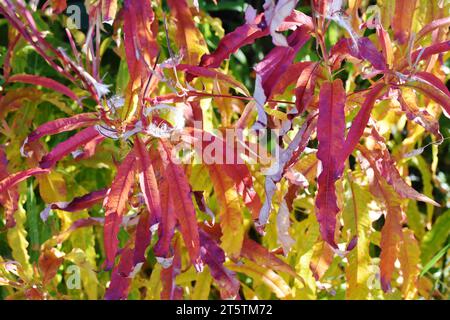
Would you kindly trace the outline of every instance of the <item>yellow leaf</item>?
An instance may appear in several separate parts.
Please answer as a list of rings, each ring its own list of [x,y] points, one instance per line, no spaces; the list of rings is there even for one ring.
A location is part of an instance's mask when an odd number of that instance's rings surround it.
[[[33,272],[31,265],[29,261],[30,257],[27,250],[29,243],[26,238],[27,236],[27,232],[24,225],[26,221],[26,213],[23,207],[23,201],[22,196],[19,201],[19,205],[18,209],[15,214],[16,224],[14,227],[9,229],[7,233],[7,237],[8,243],[12,251],[12,255],[14,259],[21,264],[22,268],[27,276],[30,277],[32,276]]]

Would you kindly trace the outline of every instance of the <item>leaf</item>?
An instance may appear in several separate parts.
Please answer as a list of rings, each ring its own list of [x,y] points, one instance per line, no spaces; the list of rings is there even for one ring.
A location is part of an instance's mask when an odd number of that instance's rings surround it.
[[[341,149],[344,142],[345,119],[344,110],[346,96],[341,80],[338,79],[333,82],[325,82],[322,86],[319,99],[319,114],[317,126],[318,131],[317,136],[319,143],[317,158],[321,161],[322,167],[322,171],[318,178],[318,191],[316,199],[317,219],[320,225],[320,229],[323,239],[333,247],[337,248],[334,238],[336,223],[336,216],[339,211],[336,195],[335,182],[340,178],[343,168],[343,163],[340,163],[334,159],[342,152]]]
[[[169,185],[169,191],[172,197],[173,205],[179,225],[180,230],[186,247],[187,247],[191,261],[197,270],[201,270],[202,266],[202,263],[200,255],[200,243],[196,220],[196,215],[195,210],[190,193],[190,189],[187,178],[182,167],[171,160],[172,155],[171,146],[161,138],[159,146],[159,150],[164,168],[164,173]]]
[[[404,111],[408,119],[418,124],[434,135],[435,135],[439,142],[443,138],[439,130],[439,123],[432,115],[428,113],[426,109],[421,110],[418,107],[415,100],[415,95],[410,88],[402,88],[401,93],[398,98],[400,104],[403,112]]]
[[[419,41],[428,34],[439,28],[444,28],[450,25],[450,17],[444,17],[444,18],[433,20],[422,28],[417,34],[416,38],[416,42]]]
[[[400,252],[399,257],[403,279],[402,293],[405,299],[412,299],[416,296],[417,290],[417,282],[419,274],[420,252],[419,244],[418,243],[414,236],[414,234],[411,230],[403,229],[402,241],[401,241],[399,249]]]
[[[257,64],[254,69],[257,75],[256,78],[256,85],[254,96],[258,104],[263,105],[270,94],[271,88],[273,88],[292,63],[295,56],[299,49],[308,41],[310,37],[308,27],[302,26],[289,36],[288,41],[289,46],[283,47],[276,47],[269,52],[262,61]]]
[[[186,0],[168,0],[167,2],[170,8],[175,21],[174,24],[180,27],[176,29],[176,42],[180,50],[184,49],[186,53],[186,64],[195,65],[199,63],[202,55],[209,52],[202,34],[196,27],[190,9]]]
[[[41,175],[36,177],[39,183],[39,190],[41,198],[47,203],[53,203],[66,200],[67,192],[66,183],[62,174],[55,171],[53,171],[48,174],[43,176]]]
[[[284,280],[284,279],[274,272],[263,267],[249,260],[245,260],[245,262],[239,265],[233,264],[228,265],[228,268],[233,271],[243,273],[253,278],[254,281],[261,281],[280,299],[287,299],[291,297],[291,290],[287,283]]]
[[[106,23],[112,25],[114,21],[116,15],[117,9],[117,0],[103,0],[102,3],[102,13],[103,23]]]
[[[181,300],[183,297],[183,292],[182,288],[175,284],[175,278],[180,274],[181,270],[181,263],[180,250],[178,241],[176,241],[174,245],[174,254],[173,263],[167,268],[161,270],[161,274],[162,290],[160,296],[162,300]]]
[[[352,57],[361,60],[365,60],[369,61],[376,70],[386,70],[387,68],[385,57],[378,50],[375,46],[372,41],[365,37],[361,37],[356,40],[345,38],[338,41],[332,48],[330,53],[331,55],[331,61],[333,66],[333,70],[338,69],[341,63],[344,59],[348,57]]]
[[[400,197],[405,198],[426,202],[438,207],[440,206],[437,202],[418,192],[406,183],[401,176],[395,164],[395,161],[391,157],[386,145],[384,138],[380,136],[374,127],[372,130],[372,136],[381,150],[374,151],[373,154],[376,160],[381,161],[381,174],[386,180],[394,189]]]
[[[391,281],[394,270],[394,264],[399,254],[399,246],[402,235],[402,231],[400,222],[401,216],[401,209],[399,205],[392,201],[389,197],[386,201],[386,216],[384,225],[381,232],[381,239],[380,248],[381,246],[380,263],[381,285],[384,292],[390,291],[391,285]]]
[[[27,276],[31,277],[33,272],[32,267],[30,263],[30,257],[27,249],[29,245],[27,238],[27,233],[25,225],[27,219],[26,214],[21,202],[19,201],[18,209],[15,214],[16,225],[7,231],[7,240],[10,247],[12,251],[12,257],[18,262],[19,262],[24,271]]]
[[[37,168],[30,168],[32,169],[28,169],[12,174],[5,178],[0,181],[0,193],[4,192],[8,189],[13,187],[19,183],[34,175],[45,174],[51,172],[47,169]]]
[[[235,79],[230,75],[225,74],[221,72],[204,67],[198,66],[194,66],[186,64],[180,64],[175,68],[179,71],[185,71],[192,75],[203,77],[207,78],[216,79],[223,82],[228,84],[234,88],[232,89],[238,90],[246,96],[251,96],[247,88],[240,82]]]
[[[40,76],[24,74],[17,74],[8,78],[8,82],[19,82],[36,85],[37,86],[42,86],[46,88],[54,90],[63,94],[67,96],[73,100],[78,102],[80,101],[78,97],[72,90],[58,82],[52,79]]]
[[[366,126],[369,120],[372,109],[377,98],[381,93],[384,87],[384,84],[378,84],[373,87],[367,95],[361,108],[357,115],[353,121],[344,143],[342,149],[341,153],[342,161],[345,161],[352,153],[354,149],[359,142],[359,140],[364,132]]]
[[[101,189],[79,197],[75,197],[72,201],[68,202],[60,202],[51,204],[51,209],[56,209],[65,211],[70,212],[74,212],[79,211],[90,208],[95,204],[103,200],[107,194],[108,189]]]
[[[421,246],[421,258],[422,264],[428,263],[432,258],[440,249],[445,243],[447,239],[450,234],[450,210],[447,210],[441,215],[437,218],[431,230],[425,234]]]
[[[161,211],[160,196],[156,179],[149,153],[144,143],[140,140],[139,136],[135,138],[135,152],[137,159],[136,158],[138,169],[140,186],[149,213],[145,215],[141,214],[139,221],[136,238],[139,238],[138,245],[139,245],[136,249],[138,262],[143,262],[145,250],[150,242],[150,227],[161,220]]]
[[[316,82],[318,63],[311,63],[305,67],[300,74],[297,81],[295,91],[296,103],[296,107],[299,114],[301,114],[307,109],[309,105],[312,101],[314,97],[314,91]]]
[[[281,24],[282,24],[286,17],[290,16],[292,12],[295,8],[299,0],[281,0],[277,2],[273,1],[266,1],[264,5],[265,15],[265,20],[268,25],[274,46],[288,46],[286,39],[283,35],[276,32]]]
[[[210,176],[214,187],[215,194],[221,206],[219,214],[220,220],[220,225],[222,230],[221,245],[225,252],[233,257],[239,256],[241,249],[245,231],[243,223],[244,223],[238,195],[234,188],[233,181],[222,172],[217,165],[209,165],[208,167]]]
[[[166,258],[170,258],[170,244],[172,240],[177,220],[174,203],[173,196],[169,188],[169,181],[162,181],[160,185],[161,209],[161,213],[162,215],[159,227],[158,228],[159,236],[158,241],[153,249],[156,257]]]
[[[105,300],[120,300],[127,299],[129,291],[131,280],[130,274],[133,269],[133,250],[129,247],[125,247],[120,256],[120,260],[118,265],[113,269],[111,277],[111,282],[105,293]]]
[[[80,147],[101,136],[101,134],[97,131],[95,127],[89,127],[85,129],[72,136],[68,139],[60,143],[50,152],[42,158],[39,164],[41,168],[46,169],[53,167],[56,163],[70,153],[76,150]]]
[[[43,284],[46,284],[56,276],[57,272],[63,261],[63,253],[54,248],[44,248],[43,253],[42,251],[38,261],[39,268],[42,278]]]
[[[229,270],[223,265],[225,261],[225,255],[223,251],[203,230],[200,234],[202,258],[209,267],[212,277],[219,287],[222,299],[235,299],[239,297],[239,291],[240,285],[235,273]]]
[[[394,38],[401,44],[405,44],[409,39],[411,31],[413,15],[416,8],[417,0],[396,0],[395,3],[395,10],[394,15],[392,21],[392,28],[394,32]]]
[[[15,223],[14,214],[19,208],[18,206],[19,196],[19,191],[16,185],[15,187],[7,188],[4,192],[0,193],[0,203],[2,206],[5,219],[5,227],[8,228],[14,227]],[[7,178],[9,175],[8,168],[8,161],[5,153],[3,148],[0,148],[0,179]]]
[[[200,66],[204,67],[215,68],[220,67],[221,63],[240,48],[246,45],[251,44],[257,39],[269,34],[269,28],[263,28],[262,22],[263,20],[263,14],[261,14],[256,16],[254,20],[250,23],[249,22],[237,28],[233,31],[225,35],[220,41],[216,50],[212,53],[203,55],[201,58]]]
[[[371,197],[369,191],[350,178],[349,181],[349,187],[351,196],[351,200],[346,203],[343,213],[344,225],[344,231],[350,232],[349,237],[357,237],[357,245],[347,254],[348,263],[345,274],[347,279],[348,285],[346,292],[346,299],[359,299],[357,300],[367,299],[369,293],[369,289],[367,285],[370,274],[370,268],[371,261],[369,253],[369,246],[370,242],[368,237],[371,227],[371,222],[369,216],[369,212],[367,204],[371,202]]]
[[[438,252],[424,267],[420,275],[422,278],[435,264],[446,254],[450,247],[450,244],[448,244]]]
[[[44,136],[50,135],[54,135],[63,132],[70,131],[74,130],[94,124],[97,120],[95,113],[82,113],[69,118],[63,118],[51,121],[48,122],[40,126],[29,135],[23,144],[29,143],[35,141]]]
[[[113,181],[110,189],[104,201],[105,218],[104,235],[104,245],[106,258],[105,265],[106,269],[110,269],[113,267],[118,245],[118,239],[117,237],[122,220],[128,202],[129,194],[134,183],[136,168],[136,160],[135,153],[131,151],[118,168],[116,176]]]
[[[290,222],[290,214],[287,207],[286,200],[282,199],[277,216],[276,222],[277,224],[277,231],[278,239],[282,246],[284,254],[286,255],[289,253],[292,246],[295,242],[291,236],[289,232]]]

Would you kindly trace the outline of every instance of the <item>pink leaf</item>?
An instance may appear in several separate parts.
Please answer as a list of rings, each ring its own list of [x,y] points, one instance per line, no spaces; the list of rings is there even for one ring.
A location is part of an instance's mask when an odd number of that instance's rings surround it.
[[[40,126],[29,135],[26,142],[30,142],[35,141],[44,136],[57,134],[63,132],[74,130],[83,127],[91,125],[97,121],[96,113],[82,113],[69,118],[63,118],[51,121],[48,122]]]
[[[357,115],[354,119],[351,127],[347,135],[347,137],[341,148],[340,154],[341,160],[339,161],[345,161],[352,152],[358,143],[362,135],[370,117],[371,112],[375,102],[378,97],[381,93],[383,88],[384,88],[384,84],[378,84],[369,91],[361,108]]]
[[[170,145],[163,140],[160,140],[160,153],[165,172],[164,173],[169,183],[169,191],[171,194],[176,215],[184,242],[188,250],[191,261],[198,271],[202,269],[202,263],[200,255],[200,247],[199,236],[197,226],[195,209],[192,201],[190,187],[186,176],[182,167],[172,161],[172,150]]]
[[[79,102],[79,98],[77,96],[72,90],[58,82],[52,79],[40,76],[24,74],[18,74],[11,76],[8,80],[8,82],[19,82],[36,85],[37,86],[42,86],[46,88],[54,90],[63,94],[69,97],[73,100]]]
[[[73,136],[57,145],[52,151],[43,157],[39,164],[41,168],[48,168],[53,167],[56,163],[58,161],[67,155],[76,150],[80,147],[101,136],[99,132],[93,127],[89,127],[84,129]]]
[[[124,213],[128,202],[129,194],[134,183],[136,168],[136,159],[135,154],[132,150],[118,168],[116,176],[113,181],[110,189],[104,201],[105,216],[104,237],[104,243],[106,259],[106,269],[111,269],[114,264],[114,261],[118,245],[118,241],[117,237]]]
[[[335,248],[337,247],[334,240],[334,236],[336,224],[336,215],[339,211],[335,189],[335,183],[342,174],[343,166],[343,161],[337,161],[342,151],[342,147],[344,143],[345,121],[344,109],[346,97],[342,82],[339,78],[331,82],[325,82],[322,86],[319,98],[319,115],[317,127],[317,136],[319,144],[318,148],[317,157],[321,162],[322,166],[322,171],[318,178],[318,191],[316,199],[317,214],[317,219],[320,225],[320,229],[323,239]]]
[[[15,186],[16,185],[21,182],[32,176],[40,174],[48,173],[51,172],[47,169],[39,168],[32,168],[30,169],[29,169],[12,174],[5,178],[0,181],[0,194]]]

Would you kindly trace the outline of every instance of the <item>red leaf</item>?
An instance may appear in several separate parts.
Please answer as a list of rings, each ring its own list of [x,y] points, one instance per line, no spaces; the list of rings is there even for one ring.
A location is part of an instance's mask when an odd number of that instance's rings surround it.
[[[139,136],[135,138],[135,151],[137,158],[137,163],[138,167],[140,188],[141,188],[148,211],[144,211],[140,216],[137,231],[136,240],[138,240],[135,252],[135,262],[143,262],[145,250],[150,242],[150,227],[161,219],[161,211],[160,196],[156,179],[149,153],[144,143],[140,140]]]
[[[58,161],[70,153],[76,150],[81,146],[86,144],[102,135],[93,127],[89,127],[84,129],[68,139],[60,143],[49,153],[42,158],[39,164],[41,168],[48,168],[53,167],[56,163]]]
[[[170,8],[172,14],[176,20],[175,22],[179,27],[175,29],[177,33],[175,33],[177,44],[180,49],[185,50],[185,55],[187,63],[194,66],[200,62],[201,56],[205,51],[201,52],[204,47],[206,50],[206,44],[202,34],[196,26],[190,9],[187,0],[167,0],[167,3]]]
[[[74,130],[83,127],[91,125],[97,121],[96,113],[83,113],[67,118],[63,118],[51,121],[48,122],[40,126],[29,135],[26,142],[30,142],[35,141],[44,136],[57,134],[63,132]]]
[[[254,69],[257,75],[256,82],[263,90],[265,101],[270,94],[271,90],[276,84],[285,72],[287,71],[299,49],[310,39],[309,30],[306,26],[302,26],[294,31],[288,38],[289,47],[276,47],[269,52],[262,61],[257,64]],[[257,89],[255,89],[255,97],[258,101],[257,95],[258,97]]]
[[[215,51],[210,54],[203,55],[201,59],[200,66],[214,68],[220,67],[221,63],[240,48],[244,46],[252,43],[259,38],[269,34],[269,30],[263,22],[263,14],[259,14],[251,24],[245,24],[235,29],[234,31],[227,34],[221,39]]]
[[[184,64],[180,64],[176,66],[178,71],[185,71],[192,75],[197,76],[214,79],[217,79],[227,83],[237,89],[241,90],[243,94],[250,95],[246,87],[241,83],[230,76],[218,71],[208,68],[199,66],[195,66]]]
[[[58,269],[64,261],[63,257],[59,256],[55,248],[45,248],[39,257],[38,263],[40,272],[42,277],[43,284],[48,284],[48,282],[56,276]]]
[[[422,60],[426,60],[433,55],[436,54],[442,53],[450,50],[450,40],[438,43],[432,44],[431,46],[420,49],[417,50],[412,53],[410,59],[404,58],[399,64],[397,68],[398,70],[402,70],[408,67],[408,60],[409,60],[414,63],[418,62]]]
[[[367,94],[365,100],[360,110],[357,115],[354,119],[351,127],[347,135],[347,137],[341,148],[340,157],[341,157],[340,161],[345,161],[351,154],[358,143],[362,135],[370,117],[371,112],[375,102],[378,97],[381,93],[383,88],[384,88],[384,84],[376,84]]]
[[[316,72],[318,65],[317,63],[311,63],[303,69],[297,81],[295,90],[296,102],[296,107],[299,114],[303,113],[309,105],[313,99],[314,95],[315,83],[317,75],[317,72]]]
[[[83,196],[74,198],[71,202],[63,203],[53,203],[51,206],[52,209],[56,209],[65,211],[70,212],[75,212],[90,208],[95,204],[103,200],[107,194],[108,189],[103,189],[94,191]]]
[[[342,174],[343,166],[343,161],[336,161],[339,155],[342,151],[342,145],[344,144],[345,118],[344,110],[346,97],[342,82],[339,78],[331,82],[325,82],[322,86],[319,98],[319,115],[317,127],[317,136],[319,144],[318,148],[317,157],[322,162],[322,171],[318,178],[318,191],[316,199],[317,215],[317,219],[320,225],[320,229],[323,239],[329,243],[332,247],[337,247],[334,240],[334,236],[336,224],[336,215],[339,211],[335,190],[335,183]]]
[[[375,69],[380,70],[386,70],[387,68],[386,61],[384,55],[380,53],[373,43],[367,37],[362,37],[357,40],[357,44],[355,45],[352,39],[346,38],[340,40],[335,44],[331,50],[331,60],[333,65],[333,69],[338,69],[342,61],[342,60],[350,56],[360,60],[366,60],[370,62]]]
[[[159,234],[159,238],[153,250],[156,257],[169,258],[171,254],[170,251],[170,244],[172,240],[176,223],[176,215],[172,197],[171,193],[169,189],[169,181],[162,181],[160,186],[161,206],[162,215],[159,227],[158,228]]]
[[[224,252],[215,241],[210,238],[204,231],[200,231],[200,237],[202,248],[201,250],[203,259],[210,269],[211,274],[214,280],[217,284],[220,290],[221,298],[224,299],[236,299],[239,295],[240,284],[236,277],[236,273],[228,269],[223,264],[225,261],[225,256]]]
[[[70,89],[64,85],[52,79],[40,76],[24,74],[18,74],[11,76],[8,80],[8,82],[19,82],[36,85],[36,86],[40,86],[57,91],[69,97],[75,101],[79,101],[79,99],[75,93]]]
[[[104,237],[104,243],[106,259],[106,269],[111,269],[114,264],[114,261],[118,245],[118,239],[117,237],[128,200],[130,192],[134,182],[136,169],[136,159],[135,154],[132,150],[127,156],[119,167],[116,176],[113,181],[110,189],[104,201],[105,216]]]
[[[379,164],[379,170],[381,174],[386,180],[394,189],[400,197],[405,198],[426,202],[439,207],[440,205],[431,199],[424,195],[418,192],[406,183],[401,176],[387,148],[384,138],[373,128],[371,137],[375,139],[378,149],[372,151],[372,155],[375,159],[377,164]]]
[[[30,169],[29,169],[12,174],[5,178],[0,181],[0,194],[4,192],[13,187],[22,181],[32,176],[45,173],[49,173],[50,171],[51,170],[40,168],[32,168]]]
[[[395,0],[395,11],[394,16],[392,19],[392,28],[394,32],[394,37],[400,44],[404,44],[408,41],[411,31],[412,24],[414,13],[416,6],[416,0]]]
[[[401,208],[397,205],[393,205],[386,201],[387,211],[385,223],[381,231],[381,240],[380,245],[381,249],[380,260],[380,267],[381,283],[382,289],[386,292],[390,290],[390,284],[395,265],[395,262],[398,256],[398,248],[401,237],[401,227],[400,223],[401,215]]]
[[[426,79],[422,79],[424,80],[406,82],[404,85],[412,88],[418,91],[423,94],[437,103],[441,106],[446,117],[450,118],[450,95],[448,94],[448,90],[443,91],[442,84],[436,84],[435,80],[432,84]],[[431,81],[431,77],[427,77],[430,79]],[[419,77],[415,79],[420,79]]]
[[[152,65],[158,54],[158,45],[156,41],[157,31],[157,25],[151,3],[151,1],[147,0],[134,1],[130,0],[125,0],[123,7],[123,25],[125,50],[130,76],[133,81],[142,78],[146,78]]]
[[[177,240],[174,245],[174,254],[173,261],[170,267],[161,270],[161,275],[160,273],[162,285],[161,297],[162,300],[181,300],[183,297],[183,292],[182,288],[176,285],[175,281],[176,275],[180,274],[181,268],[181,263],[180,250],[179,245]]]
[[[296,82],[306,68],[314,63],[307,61],[305,62],[299,62],[292,64],[286,72],[281,76],[279,80],[271,90],[268,99],[272,99],[276,95],[284,93],[288,86]]]
[[[127,299],[131,281],[131,277],[129,276],[133,269],[133,250],[128,246],[124,248],[120,255],[120,260],[117,266],[113,270],[111,276],[111,281],[109,286],[106,290],[105,295],[105,300],[122,300]]]
[[[190,192],[190,187],[186,176],[182,167],[171,160],[172,154],[171,146],[161,138],[159,148],[164,169],[164,173],[169,185],[169,191],[171,194],[176,215],[179,222],[179,227],[186,247],[187,247],[192,264],[193,263],[197,270],[201,270],[202,266],[202,263],[200,255],[200,245],[196,219],[196,214]]]

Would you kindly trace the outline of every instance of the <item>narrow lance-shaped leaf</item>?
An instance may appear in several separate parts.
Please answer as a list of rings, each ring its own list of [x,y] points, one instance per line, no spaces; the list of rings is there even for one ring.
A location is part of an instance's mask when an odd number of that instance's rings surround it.
[[[103,189],[94,191],[82,196],[74,198],[71,202],[59,202],[51,204],[51,209],[56,209],[65,211],[70,212],[74,212],[79,211],[90,208],[95,204],[100,202],[104,199],[107,194],[108,189]]]
[[[178,164],[174,163],[171,157],[173,156],[171,147],[168,143],[161,139],[159,145],[159,149],[164,168],[164,173],[169,185],[169,191],[171,194],[174,208],[184,242],[188,250],[191,261],[198,271],[202,269],[202,263],[200,255],[200,248],[199,235],[197,227],[195,209],[192,201],[190,187],[186,176],[182,167]]]
[[[221,206],[219,215],[220,219],[220,224],[222,229],[221,246],[227,253],[234,257],[239,256],[241,249],[244,236],[244,232],[243,217],[237,192],[235,191],[233,181],[223,173],[217,165],[210,165],[208,167],[211,179],[214,186],[215,194]]]
[[[9,189],[13,187],[22,181],[23,181],[32,176],[40,174],[48,173],[51,172],[47,169],[37,168],[30,168],[32,169],[28,169],[12,174],[5,178],[0,181],[0,193],[2,193]]]
[[[317,76],[318,64],[316,63],[311,63],[303,69],[297,81],[295,90],[296,102],[296,107],[299,114],[302,114],[307,108],[312,100],[314,96],[315,82]]]
[[[44,136],[57,134],[59,133],[73,130],[91,125],[97,121],[96,113],[83,113],[67,118],[63,118],[51,121],[48,122],[40,126],[29,135],[24,143],[35,141]]]
[[[180,49],[184,48],[186,56],[187,63],[191,65],[195,65],[199,63],[202,55],[209,52],[202,34],[196,27],[188,4],[186,0],[168,0],[168,4],[171,10],[172,15],[174,16],[176,25],[179,26],[176,30],[176,41]]]
[[[339,161],[338,155],[342,152],[342,146],[344,142],[345,119],[344,110],[346,95],[341,80],[337,79],[332,82],[325,82],[321,89],[319,100],[319,116],[317,126],[317,134],[319,143],[317,157],[321,162],[322,170],[318,178],[318,191],[316,199],[317,219],[320,225],[321,236],[333,247],[337,248],[334,238],[336,223],[336,216],[339,211],[336,194],[335,183],[341,176],[343,168],[343,161]]]
[[[171,254],[170,249],[170,244],[172,240],[177,220],[174,205],[173,195],[171,193],[169,189],[169,181],[162,181],[160,185],[161,215],[162,214],[161,220],[158,228],[158,232],[159,236],[158,241],[153,249],[156,257],[165,259],[170,258]]]
[[[143,260],[146,247],[147,247],[150,242],[150,226],[159,222],[161,218],[161,207],[158,186],[149,153],[144,143],[138,136],[135,140],[135,151],[137,158],[137,164],[139,172],[139,181],[141,190],[148,210],[141,214],[138,226],[136,237],[139,250],[136,249],[136,254],[135,259],[139,260]]]
[[[133,268],[133,258],[132,260],[133,250],[128,246],[123,249],[120,255],[120,260],[118,264],[112,272],[110,286],[106,289],[105,296],[105,300],[120,300],[127,299],[131,281],[130,273],[132,272]]]
[[[106,259],[105,263],[106,269],[110,269],[113,267],[118,245],[118,239],[117,237],[128,200],[130,191],[134,183],[136,168],[136,159],[135,154],[132,150],[126,157],[118,168],[116,176],[113,181],[110,189],[104,201],[105,216],[104,237],[104,243]]]
[[[340,153],[341,161],[345,161],[351,154],[358,143],[366,127],[369,120],[372,109],[376,100],[381,93],[384,86],[383,84],[378,84],[372,88],[366,96],[365,100],[360,110],[357,115],[353,121],[350,129],[347,136]]]
[[[394,16],[392,19],[392,28],[394,31],[394,37],[400,44],[404,44],[408,41],[411,31],[412,24],[414,13],[416,6],[417,0],[395,0],[395,11]]]
[[[225,255],[222,249],[202,230],[200,233],[200,238],[202,246],[201,253],[202,251],[202,258],[209,267],[212,276],[219,287],[222,299],[236,299],[239,295],[240,284],[236,277],[236,274],[228,269],[223,265],[225,261]]]
[[[400,242],[402,232],[400,223],[401,215],[401,206],[389,197],[385,201],[387,211],[384,225],[381,232],[381,241],[380,245],[381,249],[380,260],[381,288],[386,292],[390,290],[391,286],[391,281],[395,266],[395,262],[398,257],[399,244]]]
[[[57,145],[51,152],[44,156],[41,160],[39,164],[41,168],[49,168],[53,167],[56,163],[58,161],[67,155],[76,150],[80,147],[97,138],[102,135],[94,127],[89,127],[84,129],[73,136]]]
[[[69,97],[73,100],[79,102],[79,99],[75,93],[70,89],[64,85],[52,79],[40,76],[24,74],[17,74],[9,77],[8,82],[20,82],[40,86],[57,91]]]
[[[386,145],[383,137],[379,135],[375,128],[373,128],[371,137],[376,141],[378,146],[380,146],[380,151],[377,150],[372,152],[373,157],[381,163],[381,174],[386,180],[394,189],[398,194],[401,197],[429,203],[439,207],[438,203],[424,195],[418,192],[406,183],[400,174],[396,166],[394,161],[391,157]]]
[[[162,288],[160,296],[162,300],[181,300],[183,297],[183,291],[181,287],[176,284],[176,277],[180,274],[181,270],[181,266],[180,245],[178,239],[174,242],[174,252],[173,263],[167,268],[163,268],[160,275],[162,284]]]

